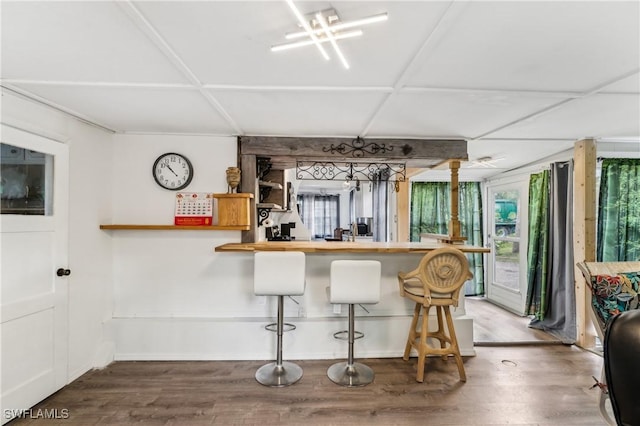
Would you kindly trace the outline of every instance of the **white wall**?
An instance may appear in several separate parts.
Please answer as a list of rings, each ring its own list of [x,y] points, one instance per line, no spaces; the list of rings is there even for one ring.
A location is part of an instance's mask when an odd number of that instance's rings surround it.
[[[113,360],[114,351],[112,338],[104,333],[104,325],[110,320],[112,307],[112,248],[110,238],[98,228],[101,223],[110,223],[112,202],[110,195],[112,186],[111,176],[113,147],[111,134],[73,120],[69,123],[70,167],[69,267],[72,271],[69,293],[69,367],[70,380],[74,379],[93,367],[103,367]]]
[[[193,352],[206,355],[207,341],[222,333],[217,321],[212,323],[207,318],[226,318],[223,323],[238,315],[244,316],[256,302],[252,296],[252,281],[244,280],[243,272],[252,267],[251,259],[231,254],[214,253],[215,246],[230,242],[240,242],[240,231],[108,231],[113,241],[114,300],[113,331],[116,342],[117,357],[146,359],[159,357],[175,359],[191,358]],[[153,179],[151,171],[153,163],[160,154],[167,152],[178,152],[190,159],[194,168],[194,177],[186,192],[227,192],[225,172],[227,167],[236,165],[236,138],[199,136],[118,135],[114,137],[113,202],[113,223],[144,224],[173,224],[175,192],[160,188]],[[233,340],[237,336],[232,333],[229,338]]]
[[[2,122],[7,124],[69,145],[69,213],[69,268],[73,273],[68,277],[69,291],[69,361],[68,375],[70,381],[92,368],[103,366],[113,358],[113,350],[103,332],[103,325],[111,316],[112,254],[110,237],[98,229],[101,222],[109,222],[111,213],[111,202],[112,134],[84,123],[58,111],[7,92],[2,92]]]

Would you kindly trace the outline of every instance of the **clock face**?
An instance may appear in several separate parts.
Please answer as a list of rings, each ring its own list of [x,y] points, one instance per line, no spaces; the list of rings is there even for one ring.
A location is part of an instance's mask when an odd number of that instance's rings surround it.
[[[157,158],[153,166],[153,176],[156,182],[163,188],[171,190],[180,190],[186,188],[193,178],[193,168],[189,160],[183,155],[175,153],[165,153]]]

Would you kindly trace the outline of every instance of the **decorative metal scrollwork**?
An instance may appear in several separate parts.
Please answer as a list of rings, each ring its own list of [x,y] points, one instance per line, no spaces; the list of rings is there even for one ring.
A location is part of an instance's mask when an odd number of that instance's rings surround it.
[[[258,207],[257,209],[258,213],[258,226],[261,226],[265,220],[269,217],[271,209],[271,208]]]
[[[257,171],[257,176],[259,180],[261,180],[268,174],[271,169],[272,165],[270,158],[264,157],[257,157],[256,159]]]
[[[322,148],[323,152],[334,154],[338,153],[344,156],[348,156],[350,155],[354,158],[363,158],[367,156],[367,154],[372,155],[382,153],[382,154],[393,151],[393,146],[388,146],[384,144],[380,144],[373,142],[366,142],[363,138],[357,137],[356,139],[352,140],[350,144],[344,143],[344,142],[337,145],[331,144],[331,146]]]
[[[380,180],[384,180],[392,182],[404,182],[406,179],[406,165],[401,163],[351,163],[329,162],[312,162],[298,161],[296,164],[296,178],[299,180],[342,180],[346,181],[365,180],[371,181]]]

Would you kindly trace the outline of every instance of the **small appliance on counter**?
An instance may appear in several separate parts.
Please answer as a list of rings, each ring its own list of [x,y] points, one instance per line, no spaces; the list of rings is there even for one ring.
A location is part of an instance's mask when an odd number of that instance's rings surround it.
[[[288,222],[290,223],[281,224],[281,228],[276,225],[271,227],[267,227],[265,231],[266,237],[268,241],[290,241],[296,238],[294,237],[292,238],[290,234],[290,229],[295,227],[295,222]]]
[[[357,231],[359,236],[371,236],[373,232],[373,217],[356,217],[357,227]]]
[[[327,241],[343,241],[343,233],[346,231],[342,228],[335,228],[332,237],[325,237],[324,240]]]

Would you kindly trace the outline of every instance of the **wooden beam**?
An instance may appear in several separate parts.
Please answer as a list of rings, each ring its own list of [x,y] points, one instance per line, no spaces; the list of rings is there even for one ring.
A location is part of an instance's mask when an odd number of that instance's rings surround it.
[[[594,139],[583,139],[574,144],[574,227],[573,231],[574,237],[574,256],[576,309],[577,345],[584,348],[594,347],[595,337],[588,313],[591,302],[591,294],[580,270],[576,267],[575,263],[583,261],[591,262],[595,261],[596,253],[596,160],[596,143]]]
[[[429,167],[450,158],[467,159],[467,140],[398,139],[325,138],[279,137],[253,136],[243,136],[239,138],[241,154],[252,154],[258,156],[299,159],[322,159],[326,161],[390,161],[400,161],[404,163],[410,160],[414,161],[419,159],[430,160]]]

